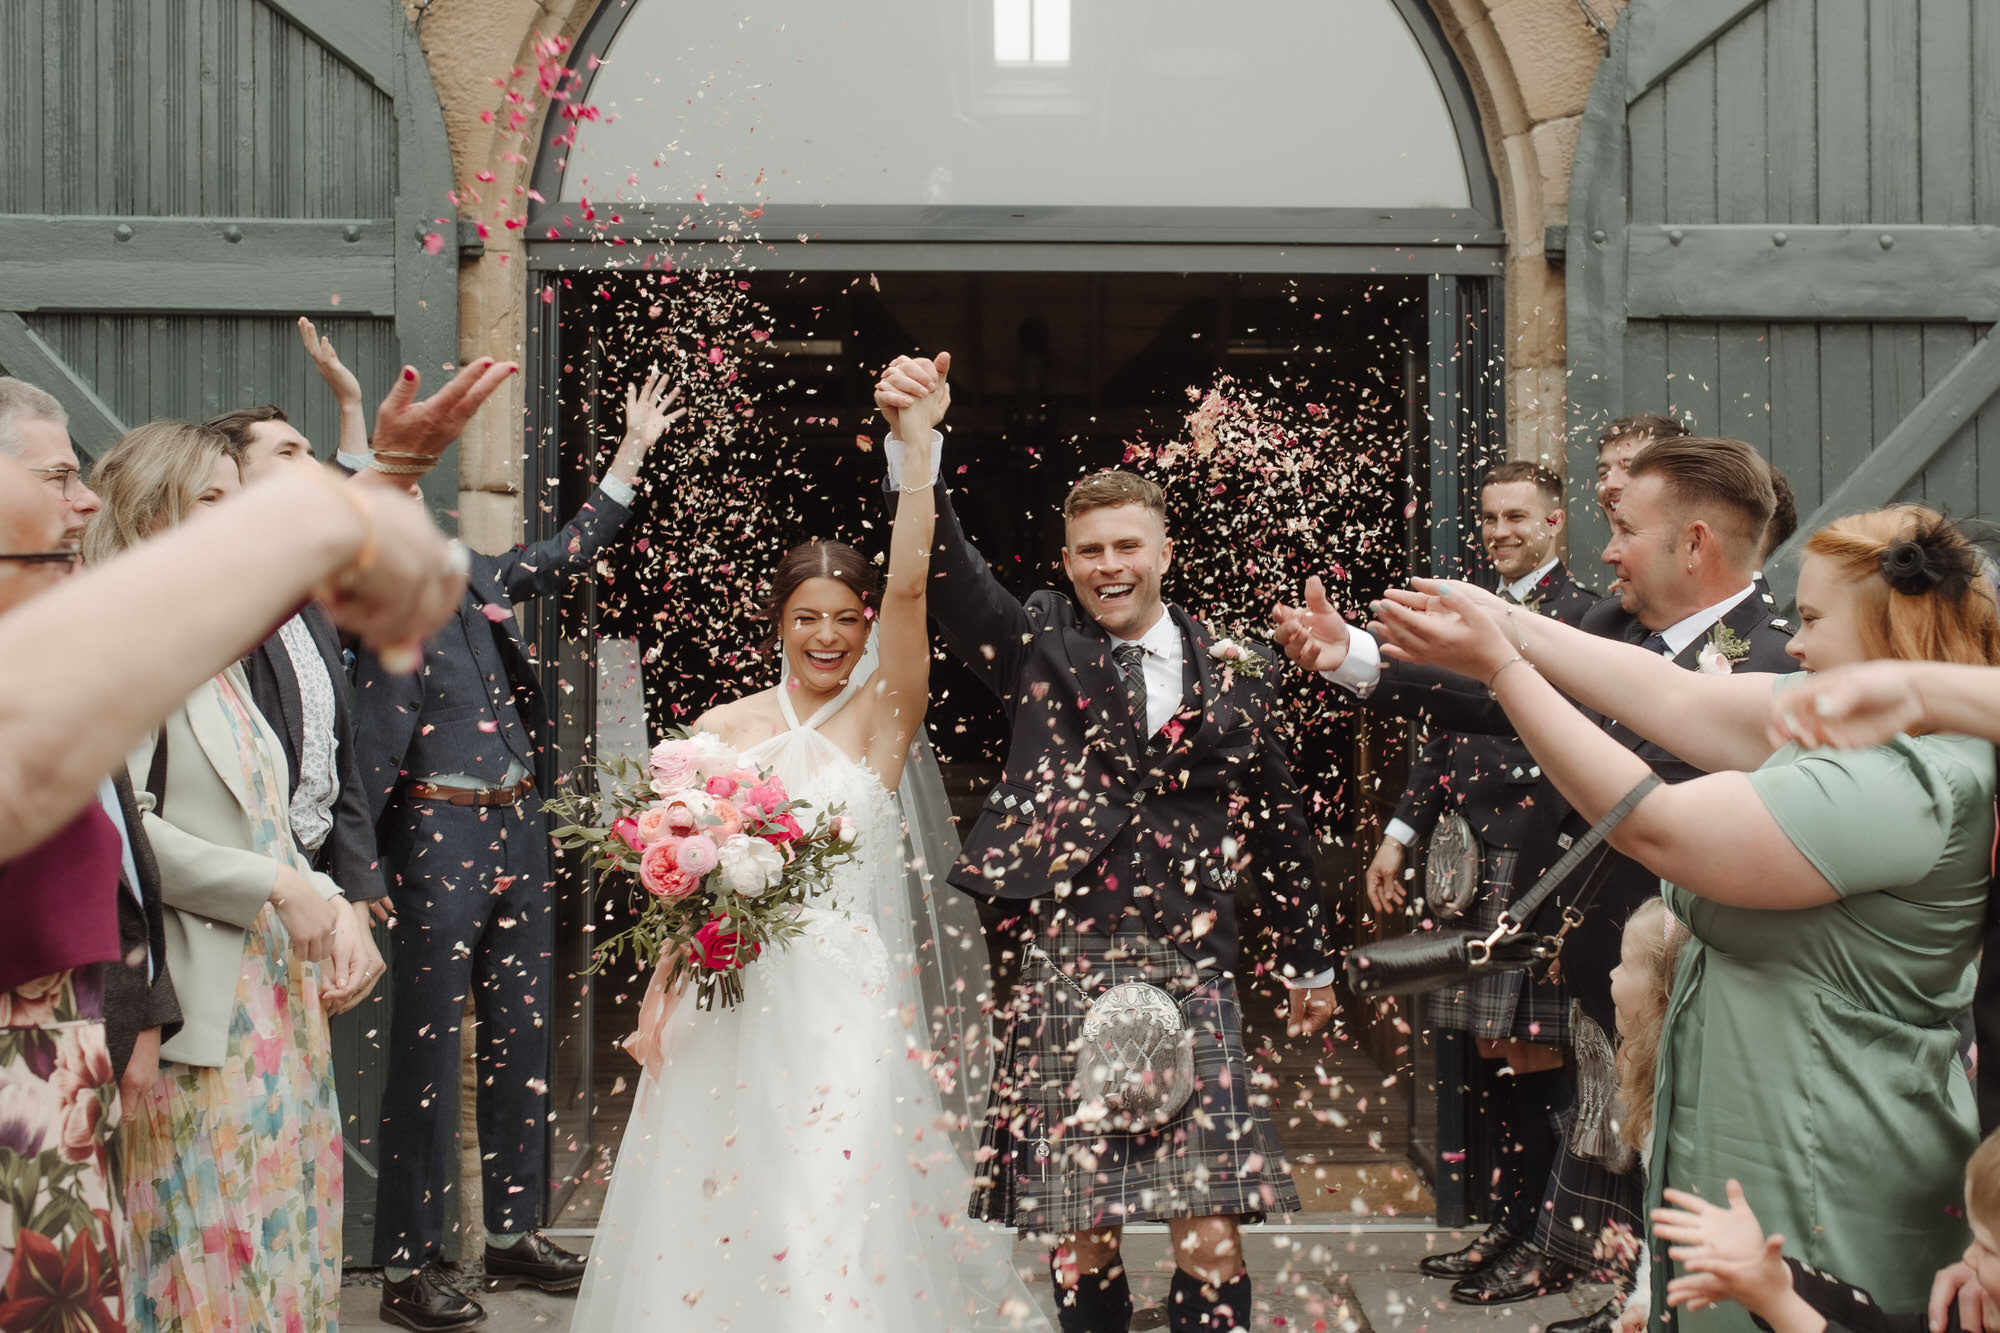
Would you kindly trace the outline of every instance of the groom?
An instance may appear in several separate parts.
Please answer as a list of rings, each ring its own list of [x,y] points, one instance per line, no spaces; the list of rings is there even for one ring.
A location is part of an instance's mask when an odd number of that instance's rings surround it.
[[[984,1126],[971,1215],[1057,1238],[1052,1261],[1063,1333],[1125,1333],[1133,1306],[1118,1247],[1124,1222],[1164,1221],[1177,1259],[1168,1303],[1172,1331],[1249,1328],[1252,1302],[1238,1224],[1299,1207],[1268,1114],[1247,1068],[1236,979],[1243,933],[1253,925],[1276,932],[1277,970],[1291,991],[1290,1030],[1309,1035],[1333,1015],[1332,968],[1302,806],[1270,719],[1277,673],[1264,650],[1231,644],[1161,597],[1160,582],[1173,557],[1160,487],[1132,473],[1103,471],[1078,482],[1065,501],[1063,563],[1076,599],[1045,590],[1020,603],[1002,587],[963,534],[946,489],[938,485],[931,613],[954,652],[999,696],[1012,724],[1005,769],[970,830],[950,882],[1000,908],[1024,960]],[[1152,981],[1177,999],[1194,1035],[1195,1093],[1159,1131],[1121,1134],[1079,1119],[1073,1084],[1085,999],[1129,979]],[[897,413],[938,383],[950,361],[900,359],[886,371],[875,398],[890,426],[888,486],[904,485]],[[1252,919],[1238,923],[1239,893]]]

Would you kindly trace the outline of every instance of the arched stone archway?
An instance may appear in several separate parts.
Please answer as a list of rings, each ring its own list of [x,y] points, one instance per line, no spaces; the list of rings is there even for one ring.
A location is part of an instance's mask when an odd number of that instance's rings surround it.
[[[1584,104],[1605,44],[1591,17],[1609,23],[1624,8],[1620,0],[1428,0],[1473,91],[1490,161],[1498,178],[1506,233],[1507,399],[1509,453],[1563,467],[1565,459],[1565,308],[1560,267],[1544,249],[1548,227],[1566,225],[1570,168]],[[537,59],[552,39],[573,44],[598,9],[624,0],[405,0],[420,35],[445,112],[467,218],[491,214],[485,203],[525,196],[547,106],[536,84]],[[467,434],[461,465],[462,531],[481,549],[496,549],[518,539],[522,517],[521,382],[514,383],[502,405],[484,411]],[[526,342],[524,250],[522,235],[491,227],[480,256],[468,259],[462,273],[460,327],[464,353],[518,354]],[[531,95],[529,119],[518,127],[510,125],[511,94]]]

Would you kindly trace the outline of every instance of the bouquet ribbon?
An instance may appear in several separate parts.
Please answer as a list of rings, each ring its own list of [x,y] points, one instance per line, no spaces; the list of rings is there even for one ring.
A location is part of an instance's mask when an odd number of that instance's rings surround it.
[[[682,987],[672,985],[667,978],[680,959],[681,949],[672,946],[662,956],[649,982],[641,1007],[637,1027],[622,1044],[627,1053],[640,1063],[648,1074],[658,1080],[664,1061],[663,1042],[666,1025],[681,997]]]

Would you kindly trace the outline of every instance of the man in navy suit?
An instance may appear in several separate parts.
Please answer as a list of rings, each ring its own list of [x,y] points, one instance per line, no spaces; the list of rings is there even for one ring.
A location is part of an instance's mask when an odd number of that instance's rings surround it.
[[[393,908],[394,969],[374,1258],[388,1270],[380,1312],[385,1319],[421,1333],[470,1327],[484,1319],[483,1309],[438,1272],[446,1190],[457,1180],[452,1117],[461,1069],[459,1029],[467,995],[478,1010],[477,1092],[488,1281],[521,1281],[552,1291],[580,1286],[584,1263],[537,1231],[546,1173],[545,1136],[554,909],[547,834],[532,775],[550,726],[531,649],[521,635],[512,604],[558,591],[589,567],[626,521],[640,463],[678,416],[661,375],[628,389],[625,437],[597,490],[555,538],[497,556],[473,555],[470,585],[458,615],[429,644],[417,674],[400,674],[363,652],[356,663],[356,740],[361,778],[374,817]]]

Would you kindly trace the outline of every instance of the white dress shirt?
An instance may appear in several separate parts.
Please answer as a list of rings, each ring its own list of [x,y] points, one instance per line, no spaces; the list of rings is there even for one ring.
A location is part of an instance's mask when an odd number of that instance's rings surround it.
[[[1671,659],[1704,634],[1727,614],[1756,591],[1756,585],[1752,583],[1723,600],[1676,623],[1659,632],[1667,646],[1662,656]]]
[[[1510,582],[1503,580],[1500,584],[1500,592],[1518,602],[1525,602],[1528,595],[1539,583],[1559,562],[1557,557],[1553,556],[1521,578]]]

